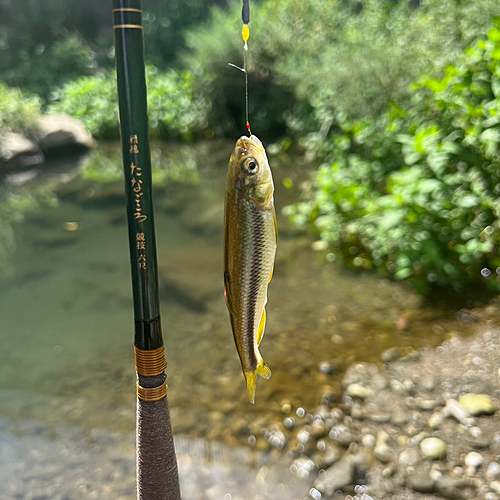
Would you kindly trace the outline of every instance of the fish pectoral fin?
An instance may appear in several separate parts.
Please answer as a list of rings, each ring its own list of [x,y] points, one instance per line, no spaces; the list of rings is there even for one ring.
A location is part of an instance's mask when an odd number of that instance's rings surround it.
[[[230,288],[231,281],[230,276],[228,271],[225,271],[224,274],[224,291],[226,302],[226,304],[231,315],[234,317],[236,316],[233,306],[232,302],[231,293],[231,286]]]
[[[245,372],[245,375],[247,386],[248,395],[251,403],[253,404],[255,403],[256,383],[256,377],[257,375],[266,379],[269,379],[271,376],[271,371],[262,358],[258,363],[256,370],[251,372]]]
[[[257,346],[259,346],[261,342],[262,338],[264,334],[266,321],[266,316],[265,307],[264,307],[259,326],[257,333]]]

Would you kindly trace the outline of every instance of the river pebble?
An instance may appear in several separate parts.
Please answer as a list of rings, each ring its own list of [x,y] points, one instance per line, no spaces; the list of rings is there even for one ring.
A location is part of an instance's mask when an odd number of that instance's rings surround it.
[[[490,480],[497,478],[500,474],[500,465],[496,462],[491,462],[488,466],[486,472],[486,478]]]
[[[450,500],[458,500],[466,498],[463,491],[467,484],[462,478],[455,477],[450,475],[443,475],[435,481],[435,487],[437,492],[444,497]]]
[[[458,422],[462,422],[465,418],[471,417],[469,411],[464,408],[457,400],[453,399],[449,399],[446,401],[446,405],[444,409],[444,412],[446,415],[454,417]]]
[[[401,348],[397,347],[392,347],[382,352],[381,357],[382,361],[385,362],[390,363],[395,361],[401,358],[403,354]]]
[[[420,449],[425,457],[437,460],[445,457],[447,452],[447,445],[442,439],[434,437],[430,437],[423,440],[420,444]]]
[[[349,456],[344,458],[327,469],[325,473],[318,476],[314,482],[313,486],[323,495],[327,497],[332,497],[337,490],[341,490],[347,486],[354,484],[356,478],[355,471],[356,469],[354,460],[352,456]]]
[[[365,399],[368,394],[368,389],[357,383],[353,383],[348,386],[346,390],[346,395],[350,397],[354,398]]]
[[[466,455],[466,456],[464,461],[466,466],[471,467],[475,469],[479,467],[484,463],[484,459],[482,455],[476,452],[471,452]]]
[[[318,469],[326,469],[332,465],[340,459],[342,455],[342,451],[337,447],[329,443],[326,443],[324,448],[321,452],[316,455],[315,459]]]
[[[367,448],[369,449],[373,449],[375,447],[376,439],[374,435],[370,434],[367,434],[362,437],[362,445]]]
[[[411,447],[402,451],[399,456],[399,464],[404,467],[407,466],[412,466],[417,464],[421,457],[419,450],[416,448]]]
[[[434,490],[434,481],[431,477],[428,470],[422,466],[418,466],[413,473],[408,476],[407,482],[409,487],[415,491],[421,493],[432,493]]]
[[[427,424],[430,428],[435,430],[440,428],[442,425],[444,420],[443,416],[441,412],[437,412],[430,416],[427,423]]]
[[[391,458],[391,451],[388,442],[390,438],[389,434],[383,430],[379,430],[377,434],[376,445],[375,443],[374,453],[376,457],[382,462],[388,462]]]
[[[483,394],[468,393],[460,396],[458,401],[461,406],[472,416],[484,415],[489,415],[495,412],[495,409],[491,398],[489,395]]]

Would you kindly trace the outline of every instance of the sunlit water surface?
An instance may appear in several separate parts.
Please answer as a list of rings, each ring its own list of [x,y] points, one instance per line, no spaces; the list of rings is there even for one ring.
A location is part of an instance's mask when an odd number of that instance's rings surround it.
[[[175,435],[248,448],[261,439],[261,428],[284,419],[284,412],[303,406],[313,409],[324,394],[339,395],[344,369],[354,361],[379,361],[381,352],[394,345],[410,349],[437,344],[455,332],[469,334],[473,326],[456,313],[464,304],[453,307],[429,307],[405,285],[389,282],[374,275],[349,272],[339,264],[326,262],[325,253],[311,251],[311,241],[294,236],[280,210],[295,199],[296,191],[283,188],[283,178],[303,179],[308,169],[287,156],[272,158],[276,189],[275,200],[278,215],[279,241],[275,273],[269,288],[268,323],[260,351],[273,373],[270,381],[258,380],[256,405],[249,403],[229,324],[222,286],[222,245],[223,199],[226,165],[234,144],[221,142],[190,147],[162,146],[163,152],[155,148],[156,155],[175,169],[175,179],[155,191],[156,223],[161,292],[161,304],[168,370],[169,398]],[[85,430],[102,429],[131,434],[135,424],[135,374],[133,356],[133,320],[127,233],[122,181],[104,184],[88,180],[89,174],[58,176],[57,204],[43,205],[13,226],[15,250],[4,263],[4,276],[0,294],[0,415],[12,421],[35,421],[50,425],[73,425]],[[99,153],[100,158],[118,157],[116,146]],[[64,172],[74,171],[76,160],[57,167]],[[37,176],[30,185],[45,182],[46,176]]]

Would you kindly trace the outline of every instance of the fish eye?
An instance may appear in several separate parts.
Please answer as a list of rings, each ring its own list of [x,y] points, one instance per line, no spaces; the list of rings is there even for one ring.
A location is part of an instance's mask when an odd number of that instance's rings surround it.
[[[246,173],[250,175],[255,175],[258,171],[259,167],[258,163],[256,159],[252,157],[248,157],[243,161],[242,166],[242,170]]]

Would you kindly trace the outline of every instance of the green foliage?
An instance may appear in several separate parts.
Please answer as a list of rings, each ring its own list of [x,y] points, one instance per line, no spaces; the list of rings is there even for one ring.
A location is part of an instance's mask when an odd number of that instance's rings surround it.
[[[379,118],[342,124],[340,129],[331,134],[326,147],[332,160],[321,167],[313,181],[304,187],[304,201],[286,210],[298,226],[310,226],[325,241],[341,250],[356,267],[376,266],[398,279],[410,278],[418,290],[423,291],[432,283],[459,289],[471,282],[487,282],[496,290],[500,290],[500,148],[500,19],[485,39],[480,39],[468,49],[457,66],[449,66],[443,79],[425,77],[411,88],[411,103],[403,108],[394,107]]]
[[[73,0],[8,0],[0,2],[0,79],[6,81],[9,85],[20,87],[47,99],[52,89],[80,76],[92,74],[95,69],[97,60],[108,68],[112,62],[112,32],[109,28],[111,22],[110,3],[94,0],[81,1]]]
[[[77,35],[69,35],[56,41],[50,45],[38,44],[30,55],[26,54],[12,67],[5,71],[0,73],[1,77],[10,85],[23,88],[44,98],[48,98],[52,89],[82,75],[89,74],[93,64],[93,53],[82,41]]]
[[[165,73],[152,66],[147,66],[146,77],[148,88],[148,107],[150,128],[152,135],[161,138],[174,138],[180,136],[188,140],[195,133],[205,126],[205,116],[208,102],[193,93],[193,76],[187,72],[170,71]],[[49,108],[50,113],[63,112],[81,120],[92,134],[98,139],[119,138],[119,121],[117,99],[116,76],[113,71],[101,76],[85,77],[69,83],[54,93],[54,101]]]
[[[99,0],[6,0],[0,0],[0,79],[48,99],[52,89],[78,77],[91,75],[110,68],[113,64],[113,39],[111,3]],[[146,60],[163,69],[177,66],[177,56],[185,46],[182,33],[186,28],[198,23],[206,18],[211,4],[225,5],[226,0],[187,0],[179,1],[149,0],[143,3],[143,20],[145,40]]]
[[[207,18],[210,5],[214,3],[203,0],[188,0],[178,1],[150,0],[144,3],[143,23],[144,27],[146,57],[147,61],[160,68],[175,66],[178,54],[185,48],[183,31],[192,26],[198,24]],[[226,0],[217,0],[218,5],[226,5]]]
[[[391,101],[404,105],[410,97],[408,85],[424,72],[437,76],[444,65],[452,63],[463,49],[477,36],[485,32],[494,15],[500,15],[500,3],[496,0],[473,2],[463,0],[422,0],[418,8],[412,9],[407,1],[363,0],[265,0],[260,4],[253,6],[249,47],[250,118],[254,129],[260,134],[283,133],[285,124],[300,134],[319,129],[323,124],[326,130],[332,121],[375,116],[383,112]],[[184,57],[185,66],[193,70],[206,84],[205,91],[214,104],[210,123],[225,130],[244,123],[244,76],[226,63],[242,64],[240,2],[233,2],[228,10],[213,9],[210,22],[186,33],[186,42],[191,52]]]
[[[26,132],[33,128],[34,122],[40,114],[40,99],[36,96],[26,96],[18,89],[10,88],[4,83],[0,81],[0,130],[10,129],[15,132]]]
[[[153,185],[156,187],[164,186],[172,182],[180,182],[186,184],[198,184],[200,179],[197,167],[197,161],[190,149],[182,151],[178,151],[174,154],[165,155],[161,148],[153,143],[151,148],[152,174]],[[123,177],[123,166],[121,152],[118,148],[95,149],[84,167],[81,174],[83,179],[88,180],[102,184],[112,183],[121,181]]]

